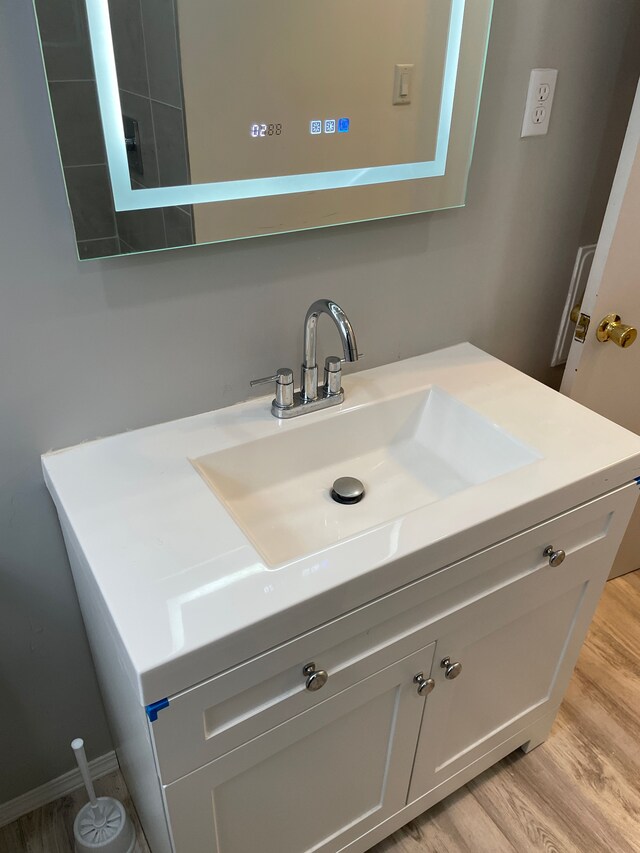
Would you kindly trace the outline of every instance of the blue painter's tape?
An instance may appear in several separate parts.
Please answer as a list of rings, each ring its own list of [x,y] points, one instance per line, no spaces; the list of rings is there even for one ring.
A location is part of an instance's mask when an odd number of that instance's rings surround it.
[[[146,707],[146,711],[150,722],[155,722],[158,716],[158,712],[163,709],[168,707],[170,703],[167,697],[163,699],[158,701],[150,704]]]

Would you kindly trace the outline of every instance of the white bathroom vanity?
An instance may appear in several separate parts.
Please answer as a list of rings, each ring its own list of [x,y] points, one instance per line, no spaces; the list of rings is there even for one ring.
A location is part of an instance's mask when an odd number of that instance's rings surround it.
[[[517,747],[531,750],[548,735],[617,549],[640,492],[640,438],[466,343],[345,378],[343,405],[290,420],[272,418],[267,398],[44,455],[45,480],[57,507],[118,757],[153,853],[362,853]],[[357,476],[365,485],[365,499],[348,507],[330,500],[331,484],[339,476]]]

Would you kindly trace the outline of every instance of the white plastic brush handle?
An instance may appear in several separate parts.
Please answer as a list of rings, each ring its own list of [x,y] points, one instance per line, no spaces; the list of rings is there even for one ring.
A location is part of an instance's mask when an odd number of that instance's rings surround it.
[[[77,763],[92,807],[97,807],[97,800],[92,780],[90,774],[87,760],[84,748],[84,741],[80,738],[76,738],[71,742],[71,746],[74,752]]]

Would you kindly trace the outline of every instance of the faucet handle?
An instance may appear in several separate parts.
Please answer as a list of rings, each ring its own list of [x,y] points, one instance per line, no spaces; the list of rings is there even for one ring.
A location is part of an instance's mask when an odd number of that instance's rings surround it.
[[[249,382],[251,387],[272,382],[276,382],[286,384],[293,381],[293,371],[288,368],[278,368],[277,372],[274,375],[252,380]]]
[[[330,397],[339,394],[341,390],[341,378],[342,372],[341,365],[343,360],[336,356],[330,356],[325,359],[324,374],[324,397]]]
[[[325,369],[332,372],[336,372],[341,370],[341,364],[345,363],[345,359],[341,358],[337,356],[329,356],[325,358]]]
[[[275,404],[277,408],[282,409],[291,408],[293,405],[293,393],[294,389],[293,372],[290,368],[278,368],[275,374],[271,376],[253,380],[250,383],[251,387],[276,381],[276,389]]]

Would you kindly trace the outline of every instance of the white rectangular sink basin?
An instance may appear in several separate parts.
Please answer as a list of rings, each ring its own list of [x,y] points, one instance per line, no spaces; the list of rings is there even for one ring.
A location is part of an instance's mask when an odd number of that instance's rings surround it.
[[[278,433],[193,459],[192,463],[271,568],[321,550],[429,504],[519,468],[541,458],[539,454],[466,405],[436,386],[345,411],[323,412]],[[341,505],[330,497],[333,481],[343,476],[356,477],[364,483],[365,497],[356,505]]]
[[[451,564],[460,563],[455,577],[465,577],[465,557],[640,478],[640,438],[467,343],[461,345],[344,376],[345,403],[334,408],[282,422],[270,415],[270,398],[257,398],[222,409],[78,445],[43,456],[43,468],[89,603],[122,640],[122,660],[130,660],[131,680],[143,705],[175,694],[249,658]],[[350,506],[335,504],[328,495],[334,479],[353,474],[367,486],[363,502]],[[541,554],[532,553],[531,567],[543,565]]]

